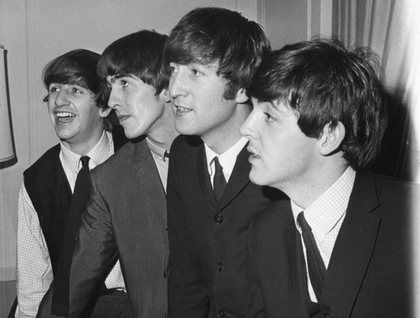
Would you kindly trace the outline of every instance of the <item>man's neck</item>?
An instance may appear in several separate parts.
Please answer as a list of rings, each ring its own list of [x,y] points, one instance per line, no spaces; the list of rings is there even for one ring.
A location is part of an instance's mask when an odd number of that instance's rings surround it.
[[[155,124],[147,136],[151,141],[163,149],[169,149],[173,141],[179,134],[175,129],[174,124],[174,118],[172,110],[170,109],[170,105],[165,105],[165,110],[158,122],[155,123]]]
[[[246,120],[251,110],[248,105],[237,105],[237,109],[229,120],[218,127],[218,129],[214,130],[211,135],[205,135],[201,137],[208,147],[212,149],[215,153],[219,154],[223,153],[237,143],[242,137],[240,133],[240,129],[242,125]]]
[[[321,168],[310,176],[303,176],[297,180],[292,180],[294,181],[281,186],[281,190],[296,204],[305,209],[309,206],[337,181],[348,167],[348,164],[341,164],[327,169]]]
[[[92,148],[96,145],[101,138],[103,133],[104,133],[104,129],[102,129],[93,134],[92,134],[88,140],[83,140],[83,142],[68,141],[62,140],[61,141],[64,146],[65,147],[74,153],[75,153],[81,156],[87,155]]]

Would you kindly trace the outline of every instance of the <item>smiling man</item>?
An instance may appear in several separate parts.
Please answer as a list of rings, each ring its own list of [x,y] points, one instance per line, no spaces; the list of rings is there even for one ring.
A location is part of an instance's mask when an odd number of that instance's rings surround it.
[[[114,290],[109,293],[120,296],[121,310],[117,317],[132,317],[139,318],[164,317],[167,313],[167,277],[168,249],[165,194],[170,145],[178,134],[175,129],[172,107],[167,89],[169,77],[162,62],[166,36],[153,31],[143,30],[123,37],[110,44],[104,51],[98,64],[98,73],[106,86],[104,97],[117,116],[126,136],[132,140],[121,148],[114,156],[91,173],[91,184],[90,197],[83,215],[70,270],[69,291],[69,317],[114,317],[110,312],[104,311],[94,316],[90,316],[90,309],[105,277],[119,258],[127,290]],[[50,290],[41,307],[39,314],[39,318],[50,317]]]
[[[379,151],[387,119],[387,111],[381,84],[377,76],[379,62],[371,51],[359,49],[349,50],[338,40],[315,40],[287,45],[264,60],[249,90],[254,108],[241,130],[242,134],[249,139],[250,162],[252,166],[250,178],[253,183],[275,187],[290,196],[277,210],[266,211],[256,217],[250,229],[249,246],[249,283],[252,295],[252,304],[247,317],[295,318],[302,317],[412,317],[412,273],[410,212],[419,205],[411,201],[415,188],[407,182],[366,172],[367,168]]]
[[[253,75],[262,58],[269,50],[269,44],[262,30],[258,24],[245,18],[236,12],[220,8],[198,8],[185,15],[170,33],[166,48],[166,57],[171,70],[169,89],[174,106],[175,127],[183,136],[178,137],[172,145],[168,181],[168,228],[170,249],[169,302],[169,317],[206,317],[244,317],[250,300],[246,279],[246,248],[247,230],[250,220],[273,203],[261,187],[250,183],[248,176],[250,168],[246,146],[247,140],[241,136],[239,130],[251,110],[246,91]]]
[[[57,272],[61,267],[59,261],[63,246],[64,236],[77,175],[82,166],[80,160],[81,156],[89,156],[89,168],[93,168],[109,158],[121,144],[113,141],[120,140],[120,136],[114,140],[113,135],[104,129],[102,108],[98,100],[100,81],[96,74],[96,65],[101,55],[90,51],[80,49],[66,53],[50,62],[44,69],[43,80],[48,93],[44,100],[47,104],[48,112],[53,126],[60,143],[49,150],[29,168],[24,173],[24,180],[20,189],[18,210],[17,295],[18,300],[17,317],[35,317],[40,302]],[[124,288],[120,267],[117,263],[106,283],[109,288]]]

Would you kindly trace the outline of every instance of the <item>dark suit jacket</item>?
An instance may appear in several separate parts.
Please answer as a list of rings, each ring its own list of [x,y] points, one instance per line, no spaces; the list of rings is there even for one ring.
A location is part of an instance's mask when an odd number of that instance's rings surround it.
[[[137,318],[163,318],[167,310],[167,286],[166,273],[168,253],[168,247],[166,227],[166,196],[154,161],[145,140],[135,143],[129,142],[112,157],[92,171],[90,196],[86,211],[82,217],[82,222],[74,252],[70,275],[70,286],[69,317],[86,317],[84,312],[89,306],[118,258],[120,262],[133,314]],[[47,295],[40,309],[39,317],[49,317],[50,303]]]
[[[246,255],[247,229],[252,218],[260,212],[268,208],[272,202],[265,194],[262,187],[251,184],[248,178],[250,167],[248,160],[249,153],[244,148],[239,155],[221,202],[216,204],[207,168],[204,145],[198,137],[179,136],[172,144],[168,180],[168,223],[170,252],[169,299],[169,317],[193,318],[213,316],[228,317],[232,315],[239,317],[245,316],[250,299],[246,279]]]
[[[357,173],[347,212],[335,244],[328,268],[320,301],[322,312],[317,317],[340,317],[377,318],[412,317],[412,277],[410,223],[410,193],[413,189],[411,185],[390,178],[363,173]],[[289,202],[282,205],[288,205],[289,213],[282,213],[269,211],[258,216],[250,229],[249,248],[250,253],[249,272],[249,281],[252,294],[252,307],[248,313],[248,317],[284,317],[291,318],[308,316],[305,300],[307,295],[306,276],[299,274],[300,261],[297,255],[296,244],[300,246],[299,235],[295,226]]]

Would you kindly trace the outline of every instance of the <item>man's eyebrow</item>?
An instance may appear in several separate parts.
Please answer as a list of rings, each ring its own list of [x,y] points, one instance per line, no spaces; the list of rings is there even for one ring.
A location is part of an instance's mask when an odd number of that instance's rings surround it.
[[[109,79],[107,78],[106,82],[112,84],[116,82],[118,80],[122,78],[127,77],[134,78],[134,76],[130,74],[117,74],[115,75],[111,75]]]
[[[119,79],[125,77],[131,77],[132,79],[133,75],[128,73],[123,73],[125,74],[116,74],[112,76],[111,75],[111,80],[114,79]]]

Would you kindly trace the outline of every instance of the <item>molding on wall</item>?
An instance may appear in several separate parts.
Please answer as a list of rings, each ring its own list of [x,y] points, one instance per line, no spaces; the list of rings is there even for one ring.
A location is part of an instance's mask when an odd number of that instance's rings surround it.
[[[332,33],[332,18],[333,4],[333,0],[307,0],[307,39],[309,40],[314,37],[331,37]]]
[[[266,27],[266,5],[265,0],[257,0],[258,3],[257,8],[257,21],[263,28],[264,30]]]
[[[333,0],[323,0],[321,1],[320,20],[320,34],[325,37],[331,37],[332,35],[332,28],[333,4]]]
[[[312,0],[306,0],[307,2],[307,21],[306,28],[307,26],[306,33],[306,38],[307,40],[311,38],[312,34]]]

